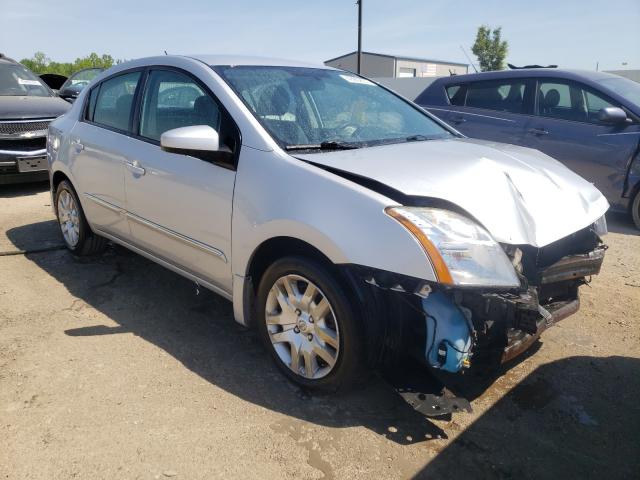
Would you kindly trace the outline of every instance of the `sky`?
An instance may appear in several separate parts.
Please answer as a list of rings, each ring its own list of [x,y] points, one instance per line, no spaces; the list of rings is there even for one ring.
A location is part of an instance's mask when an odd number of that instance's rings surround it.
[[[30,57],[37,51],[42,51],[55,61],[70,61],[93,52],[110,54],[116,58],[129,59],[160,54],[165,50],[172,54],[243,54],[295,59],[318,63],[357,49],[357,8],[354,0],[173,0],[0,0],[0,52],[17,59]],[[502,26],[503,37],[509,42],[508,62],[518,65],[531,64],[557,64],[562,67],[606,70],[640,68],[640,0],[363,0],[363,50],[468,63],[460,47],[464,47],[475,63],[471,50],[478,25]]]

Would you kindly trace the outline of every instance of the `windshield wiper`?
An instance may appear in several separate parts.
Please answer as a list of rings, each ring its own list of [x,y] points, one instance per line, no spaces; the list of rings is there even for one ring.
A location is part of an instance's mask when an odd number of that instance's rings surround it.
[[[288,151],[297,150],[346,150],[359,148],[358,146],[351,144],[344,143],[333,141],[325,141],[318,144],[312,144],[288,145],[283,148]]]
[[[432,140],[433,138],[420,134],[415,134],[417,135],[412,135],[405,138],[406,142],[419,141],[423,141]]]

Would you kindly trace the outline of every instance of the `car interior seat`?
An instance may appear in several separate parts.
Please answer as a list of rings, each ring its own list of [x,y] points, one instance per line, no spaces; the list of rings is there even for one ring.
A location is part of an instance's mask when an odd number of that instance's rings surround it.
[[[206,95],[204,95],[195,99],[194,104],[194,120],[196,124],[209,125],[217,131],[219,131],[219,124],[220,114],[218,106],[212,98]]]
[[[267,128],[286,143],[292,145],[309,143],[309,139],[296,121],[284,120],[282,118],[288,111],[290,103],[290,96],[286,89],[280,85],[276,85],[265,89],[261,94],[257,103],[256,113],[261,117]]]
[[[128,129],[131,112],[131,109],[134,96],[133,94],[126,94],[121,96],[116,100],[114,114],[112,121],[112,124],[118,128],[124,129]]]
[[[503,104],[503,99],[497,88],[490,88],[470,89],[467,95],[467,100],[466,105],[470,107],[482,108],[494,110],[502,110]]]

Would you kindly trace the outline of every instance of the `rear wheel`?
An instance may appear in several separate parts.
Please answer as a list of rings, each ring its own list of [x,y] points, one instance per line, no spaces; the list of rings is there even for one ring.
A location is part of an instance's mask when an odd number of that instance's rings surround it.
[[[363,354],[363,333],[342,286],[329,269],[317,262],[301,257],[288,257],[277,261],[269,267],[261,279],[257,299],[258,328],[263,341],[280,369],[293,381],[303,386],[320,390],[334,391],[351,387],[362,378]]]
[[[102,252],[106,246],[107,240],[93,233],[88,224],[76,193],[71,185],[68,181],[64,180],[57,186],[55,198],[56,212],[60,228],[65,244],[74,254],[83,256],[96,254]]]
[[[640,190],[639,190],[636,195],[632,203],[631,210],[632,218],[635,224],[636,228],[640,229]]]

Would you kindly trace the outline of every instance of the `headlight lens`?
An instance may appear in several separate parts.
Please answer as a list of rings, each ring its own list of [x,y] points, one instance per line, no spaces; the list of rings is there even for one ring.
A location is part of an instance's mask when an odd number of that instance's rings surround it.
[[[430,260],[440,283],[464,286],[518,287],[520,283],[513,266],[502,248],[485,229],[473,221],[452,211],[426,207],[389,207],[385,211],[410,231],[422,246]]]

